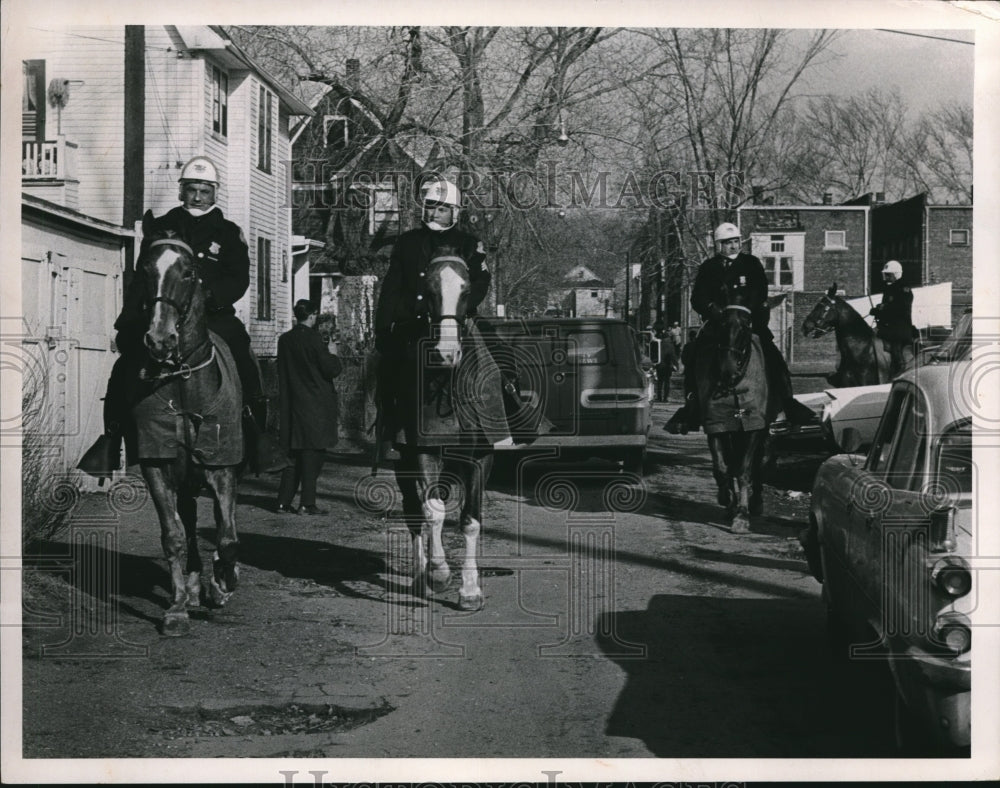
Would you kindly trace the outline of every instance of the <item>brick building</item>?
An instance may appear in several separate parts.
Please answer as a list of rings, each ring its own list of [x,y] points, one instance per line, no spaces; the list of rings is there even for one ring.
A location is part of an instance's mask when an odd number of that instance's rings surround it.
[[[749,206],[738,209],[737,218],[743,237],[750,239],[750,251],[762,261],[769,279],[769,289],[772,296],[771,327],[778,345],[790,363],[800,367],[835,368],[837,353],[832,336],[816,339],[803,337],[800,327],[804,318],[832,283],[836,282],[840,292],[849,298],[868,294],[870,283],[870,205],[819,205],[814,206]]]

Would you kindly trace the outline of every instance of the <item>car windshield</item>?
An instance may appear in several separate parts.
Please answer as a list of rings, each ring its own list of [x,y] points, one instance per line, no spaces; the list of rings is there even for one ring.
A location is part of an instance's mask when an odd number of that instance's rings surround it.
[[[964,422],[944,433],[939,442],[935,466],[938,482],[944,489],[951,492],[972,493],[972,446],[971,423]]]

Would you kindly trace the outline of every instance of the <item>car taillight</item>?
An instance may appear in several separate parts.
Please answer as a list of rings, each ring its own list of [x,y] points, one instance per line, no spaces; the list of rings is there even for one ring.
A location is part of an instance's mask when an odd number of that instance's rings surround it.
[[[953,598],[957,598],[968,594],[972,586],[972,578],[970,570],[963,560],[956,556],[946,556],[936,561],[931,570],[931,579],[943,593]]]
[[[931,511],[929,516],[930,524],[929,530],[930,542],[929,548],[932,552],[953,551],[955,547],[954,526],[956,511],[955,507],[949,506]]]
[[[932,633],[932,639],[937,645],[941,646],[956,655],[969,651],[971,647],[971,628],[969,620],[962,614],[951,612],[940,615],[936,620]]]

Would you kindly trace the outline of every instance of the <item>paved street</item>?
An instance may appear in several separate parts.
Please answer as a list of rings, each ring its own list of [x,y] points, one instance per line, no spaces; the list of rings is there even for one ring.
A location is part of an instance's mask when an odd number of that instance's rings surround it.
[[[728,533],[714,499],[704,435],[669,436],[659,428],[674,406],[658,405],[646,480],[640,485],[609,463],[500,463],[488,490],[481,562],[487,607],[479,613],[459,613],[456,588],[425,604],[406,593],[409,542],[394,519],[399,507],[388,470],[371,479],[366,458],[342,455],[323,472],[320,501],[334,510],[329,518],[272,514],[277,479],[249,479],[241,487],[239,511],[243,570],[240,587],[226,609],[194,612],[190,636],[172,640],[156,634],[168,583],[151,502],[95,495],[82,504],[67,543],[48,545],[49,564],[70,571],[72,599],[36,571],[24,653],[24,753],[42,757],[689,757],[862,757],[891,755],[891,698],[884,665],[838,663],[828,652],[819,586],[808,574],[797,540],[808,500],[786,490],[804,465],[793,458],[778,462],[780,485],[767,488],[767,512],[745,537]],[[456,569],[463,539],[449,521],[444,544]],[[201,499],[201,523],[211,523],[211,501]],[[80,727],[98,712],[103,724]],[[50,613],[61,609],[65,617],[54,625]]]

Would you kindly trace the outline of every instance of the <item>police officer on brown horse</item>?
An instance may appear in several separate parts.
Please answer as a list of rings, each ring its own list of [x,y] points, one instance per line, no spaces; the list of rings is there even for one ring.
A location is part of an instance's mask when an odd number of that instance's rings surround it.
[[[889,260],[882,269],[882,276],[885,284],[881,303],[870,310],[876,321],[876,336],[884,341],[888,348],[891,358],[890,378],[911,367],[914,361],[914,329],[912,323],[912,312],[913,294],[911,288],[905,284],[902,278],[902,266],[897,260]]]
[[[219,178],[216,167],[208,157],[195,156],[181,170],[178,198],[182,204],[153,220],[152,233],[171,232],[193,249],[206,299],[207,327],[226,341],[235,362],[242,386],[244,403],[255,411],[259,427],[263,426],[264,408],[259,369],[251,351],[250,339],[233,306],[247,291],[250,278],[250,262],[246,240],[239,226],[225,218],[216,201]],[[79,468],[97,476],[108,476],[119,466],[121,439],[131,428],[130,410],[141,394],[139,375],[146,358],[143,338],[148,321],[144,270],[137,267],[124,298],[123,308],[115,323],[117,347],[121,355],[111,374],[104,405],[105,432],[80,462]],[[143,239],[140,256],[144,254],[150,241],[148,236]]]
[[[757,305],[752,310],[752,331],[759,337],[770,388],[777,393],[777,401],[782,403],[786,417],[792,424],[806,424],[816,419],[811,410],[794,399],[788,367],[774,342],[774,337],[768,326],[769,314],[767,303],[768,284],[763,266],[759,259],[740,250],[743,242],[738,228],[732,223],[723,223],[716,228],[714,235],[719,251],[702,263],[698,270],[691,296],[691,305],[707,324],[718,320],[729,302],[730,294],[738,290],[744,294],[743,302]],[[701,428],[701,419],[697,401],[694,364],[687,364],[684,371],[685,405],[667,422],[666,429],[673,433],[684,433]],[[705,331],[698,338],[704,339]]]

